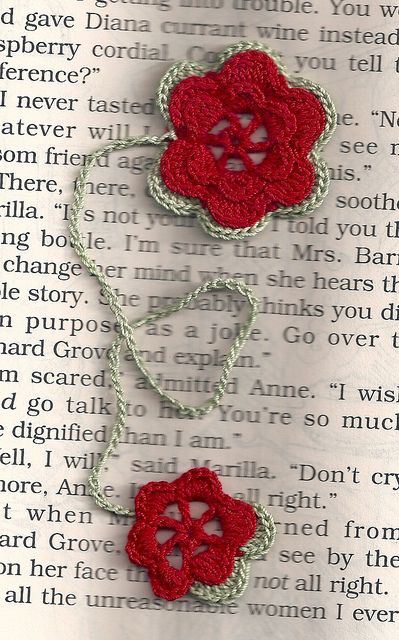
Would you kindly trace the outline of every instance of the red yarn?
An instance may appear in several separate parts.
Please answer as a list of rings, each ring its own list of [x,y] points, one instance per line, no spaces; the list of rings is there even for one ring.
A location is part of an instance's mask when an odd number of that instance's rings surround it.
[[[185,595],[196,580],[209,586],[223,583],[232,573],[236,557],[242,555],[239,549],[254,536],[256,529],[256,515],[252,506],[245,502],[234,499],[223,492],[221,484],[216,474],[206,468],[195,468],[190,470],[172,482],[151,482],[143,486],[138,493],[135,500],[136,521],[129,533],[126,548],[127,554],[133,563],[147,567],[153,590],[156,595],[167,600],[173,600]],[[197,520],[190,515],[190,504],[193,501],[205,502],[209,507]],[[223,535],[209,534],[204,530],[204,524],[216,518],[220,520]],[[182,556],[182,565],[180,569],[171,566],[167,558],[176,546],[180,549]],[[171,529],[175,531],[173,536],[163,544],[156,539],[156,534],[161,529]],[[176,503],[182,519],[176,520],[164,514],[165,510],[171,503]],[[207,549],[203,551],[199,550],[200,545],[207,545]]]
[[[313,145],[325,128],[326,120],[322,104],[312,92],[301,88],[290,87],[271,57],[262,51],[250,50],[235,55],[226,61],[219,72],[209,72],[202,76],[191,76],[179,82],[171,93],[170,116],[178,139],[171,141],[161,159],[161,174],[166,185],[172,192],[198,199],[220,225],[231,228],[250,227],[265,215],[281,206],[298,204],[311,193],[315,182],[315,172],[308,155]],[[228,170],[231,159],[240,160],[240,170]],[[246,127],[242,120],[242,114],[251,114],[252,119]],[[260,133],[266,131],[266,140],[256,140],[255,132]],[[227,125],[221,130],[212,131],[221,123]],[[258,163],[252,154],[258,154]]]

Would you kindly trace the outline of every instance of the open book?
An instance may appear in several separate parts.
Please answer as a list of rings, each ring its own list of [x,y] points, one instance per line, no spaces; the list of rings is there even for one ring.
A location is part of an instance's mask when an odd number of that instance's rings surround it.
[[[335,638],[388,639],[398,637],[399,354],[398,73],[398,4],[328,0],[73,0],[69,2],[10,0],[0,7],[0,246],[0,382],[0,597],[2,633],[17,639],[72,638],[195,638],[331,640]],[[337,132],[323,153],[330,169],[331,185],[327,199],[314,215],[300,219],[276,219],[250,240],[225,242],[206,235],[193,217],[178,217],[160,208],[146,193],[146,175],[155,153],[146,147],[111,154],[100,161],[90,177],[83,226],[91,252],[112,283],[124,309],[133,320],[215,277],[242,277],[260,299],[260,313],[251,338],[240,355],[220,406],[201,420],[184,418],[150,391],[127,355],[122,358],[123,381],[128,400],[128,422],[121,444],[103,476],[107,497],[131,508],[140,485],[152,480],[171,480],[192,466],[216,470],[227,494],[264,504],[276,521],[277,539],[268,555],[252,564],[249,588],[234,604],[208,606],[187,596],[170,603],[153,596],[145,570],[130,563],[123,549],[132,520],[99,510],[88,495],[87,478],[105,444],[116,411],[105,357],[118,328],[94,279],[86,274],[68,243],[67,222],[74,182],[87,154],[110,141],[131,135],[162,135],[165,126],[153,101],[160,78],[175,59],[211,64],[217,51],[240,40],[260,41],[280,52],[289,71],[319,83],[329,91],[339,111]],[[161,385],[187,403],[199,404],[211,393],[224,357],[246,313],[241,296],[224,292],[205,295],[183,313],[136,331],[145,361]]]

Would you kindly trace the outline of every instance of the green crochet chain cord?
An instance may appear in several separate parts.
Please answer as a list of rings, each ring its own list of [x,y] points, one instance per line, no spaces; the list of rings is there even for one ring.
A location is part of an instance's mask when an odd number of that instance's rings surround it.
[[[199,79],[210,70],[195,63],[184,61],[172,66],[162,79],[157,95],[158,106],[168,126],[168,132],[161,136],[136,136],[112,142],[88,156],[76,183],[69,221],[69,231],[72,245],[87,271],[96,277],[119,327],[119,332],[111,347],[108,359],[112,384],[116,394],[117,414],[108,444],[91,474],[89,481],[90,492],[99,506],[117,513],[134,515],[131,511],[108,500],[101,489],[99,477],[102,469],[117,445],[126,423],[126,403],[119,370],[119,357],[123,341],[133,360],[150,387],[162,398],[170,403],[184,415],[198,417],[210,412],[219,402],[225,391],[229,376],[240,351],[247,339],[257,314],[258,301],[251,289],[238,279],[219,279],[205,283],[169,305],[132,322],[128,320],[111,285],[94,260],[90,257],[80,229],[80,217],[83,209],[88,178],[98,159],[114,151],[127,149],[137,146],[157,146],[161,152],[148,176],[149,193],[168,210],[178,215],[196,214],[200,223],[209,234],[222,239],[239,239],[256,233],[266,225],[271,215],[265,215],[251,227],[232,229],[214,223],[208,213],[197,199],[185,197],[172,192],[163,184],[160,172],[159,159],[170,143],[177,139],[168,110],[173,89],[182,81],[193,76]],[[203,293],[218,290],[236,291],[245,297],[249,305],[249,315],[235,339],[225,360],[219,380],[211,397],[199,406],[186,405],[166,392],[156,381],[145,365],[134,336],[135,329],[155,320],[166,317],[181,310]],[[261,51],[273,60],[279,73],[288,80],[293,89],[311,93],[321,103],[325,116],[325,124],[308,155],[313,167],[315,180],[311,193],[298,204],[278,208],[272,215],[302,215],[310,213],[320,205],[328,190],[329,178],[326,163],[319,156],[319,152],[331,136],[336,126],[336,110],[327,92],[317,84],[299,77],[291,78],[287,73],[278,56],[268,47],[260,43],[243,42],[232,45],[221,53],[212,70],[220,70],[226,62],[238,54]]]
[[[258,301],[250,288],[239,279],[218,279],[207,282],[177,300],[174,304],[163,307],[131,323],[124,312],[113,289],[104,274],[93,259],[89,256],[80,227],[80,219],[84,205],[87,183],[91,170],[99,158],[114,151],[141,145],[161,145],[168,139],[169,133],[161,137],[142,136],[115,141],[89,155],[76,183],[69,223],[69,230],[72,246],[89,273],[96,277],[111,310],[114,314],[119,328],[119,332],[111,347],[108,359],[111,378],[116,397],[117,413],[108,444],[94,468],[89,479],[90,492],[98,506],[118,514],[135,516],[133,512],[121,505],[110,502],[104,494],[100,484],[100,473],[118,444],[126,422],[126,400],[121,382],[119,357],[122,343],[124,342],[135,363],[146,381],[162,399],[166,400],[184,415],[199,417],[208,413],[217,406],[225,391],[231,371],[242,347],[245,343],[257,316]],[[172,396],[163,389],[148,370],[141,355],[134,336],[134,329],[168,316],[183,309],[201,294],[217,290],[236,291],[245,297],[250,307],[248,318],[241,327],[232,345],[223,365],[221,375],[212,395],[203,404],[196,406],[187,405]]]
[[[315,83],[298,77],[290,79],[277,55],[264,45],[256,43],[239,43],[226,48],[212,68],[215,73],[221,70],[224,64],[238,54],[246,52],[263,52],[274,62],[279,74],[287,80],[297,100],[298,120],[303,128],[305,139],[311,129],[317,133],[302,153],[294,146],[294,155],[285,155],[289,162],[291,157],[298,163],[296,177],[287,174],[297,192],[301,193],[301,184],[310,179],[309,162],[312,168],[314,181],[309,189],[303,189],[303,197],[272,211],[262,209],[261,216],[250,226],[227,227],[215,220],[201,200],[181,195],[186,191],[172,191],[162,177],[161,162],[173,144],[180,142],[173,128],[169,110],[172,92],[180,83],[195,76],[200,80],[210,70],[186,61],[175,63],[161,81],[157,99],[159,108],[168,126],[168,132],[161,136],[136,136],[114,141],[88,156],[76,182],[69,220],[71,244],[87,271],[96,278],[118,326],[118,332],[108,353],[110,376],[116,399],[116,416],[108,442],[88,480],[89,491],[98,506],[113,513],[135,517],[135,512],[122,505],[114,503],[107,498],[101,484],[101,472],[119,443],[126,424],[126,400],[120,374],[120,352],[124,345],[148,386],[183,415],[197,418],[206,415],[218,405],[226,389],[230,374],[241,350],[248,338],[257,316],[258,301],[252,290],[241,280],[233,278],[212,280],[204,283],[166,306],[133,321],[128,319],[113,288],[96,262],[89,254],[80,226],[89,176],[98,159],[113,152],[139,146],[156,146],[160,152],[148,176],[149,192],[159,204],[176,215],[195,215],[205,231],[214,237],[237,240],[253,235],[263,229],[273,215],[304,215],[310,213],[321,204],[328,191],[329,179],[327,166],[319,153],[334,131],[336,124],[336,110],[327,92]],[[148,369],[138,347],[134,333],[138,328],[181,311],[202,294],[222,290],[234,292],[243,296],[248,304],[248,315],[226,355],[219,379],[211,396],[200,405],[185,404],[162,388]],[[191,587],[191,593],[201,599],[214,604],[231,601],[243,593],[249,581],[249,562],[265,555],[275,539],[275,526],[273,520],[262,505],[253,504],[257,519],[256,535],[241,550],[236,559],[233,572],[226,582],[205,584],[196,581]],[[242,142],[231,142],[237,136],[248,143],[248,134],[241,129],[234,114],[229,125],[236,131],[224,134],[227,145],[238,145]],[[174,170],[182,166],[169,154],[169,162]],[[285,202],[284,189],[279,182],[276,188],[282,194],[281,201]],[[320,125],[320,111],[324,113],[324,129]],[[310,105],[307,122],[304,113],[306,104]],[[174,184],[173,170],[169,176],[170,184]],[[253,194],[248,193],[248,202],[252,203]],[[257,146],[249,142],[249,150]],[[309,94],[307,103],[304,94]],[[235,178],[229,178],[234,185]],[[207,169],[200,166],[198,171]]]

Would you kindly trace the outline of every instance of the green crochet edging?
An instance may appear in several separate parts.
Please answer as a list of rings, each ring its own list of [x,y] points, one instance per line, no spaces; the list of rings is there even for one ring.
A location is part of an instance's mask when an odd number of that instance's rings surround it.
[[[248,585],[250,573],[250,561],[260,558],[267,553],[275,540],[276,528],[272,517],[261,504],[251,503],[257,515],[257,527],[255,535],[241,550],[244,554],[239,558],[237,558],[233,572],[229,578],[223,583],[219,585],[210,586],[197,582],[191,588],[190,593],[203,601],[215,604],[229,603],[241,596]]]
[[[326,117],[326,125],[323,132],[315,143],[309,157],[315,169],[316,180],[312,193],[299,204],[287,207],[282,207],[266,215],[252,226],[238,229],[232,229],[219,225],[202,205],[198,199],[181,196],[169,190],[163,181],[160,172],[160,160],[165,147],[161,151],[148,176],[149,192],[160,205],[172,211],[178,215],[196,215],[201,225],[207,233],[214,237],[225,239],[240,239],[254,235],[263,229],[268,223],[272,216],[303,216],[311,213],[320,206],[327,194],[330,182],[327,164],[320,158],[319,153],[324,145],[328,142],[336,127],[337,119],[336,109],[328,93],[318,84],[301,77],[293,77],[289,75],[278,54],[264,44],[253,42],[241,42],[227,48],[219,54],[217,61],[213,65],[206,67],[186,61],[179,62],[173,65],[162,78],[157,94],[157,103],[173,137],[176,137],[173,128],[169,115],[169,103],[172,91],[176,85],[184,79],[193,75],[203,76],[210,70],[218,71],[228,59],[238,53],[250,50],[257,50],[262,51],[271,57],[292,87],[302,87],[314,93],[323,105]]]

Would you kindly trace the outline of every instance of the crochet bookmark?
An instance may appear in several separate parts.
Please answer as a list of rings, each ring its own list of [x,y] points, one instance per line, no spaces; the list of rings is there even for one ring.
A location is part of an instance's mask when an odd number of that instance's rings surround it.
[[[249,581],[249,562],[265,555],[274,541],[275,531],[273,520],[262,505],[235,499],[225,494],[215,473],[206,468],[192,468],[172,482],[148,482],[137,494],[133,511],[108,500],[101,487],[100,473],[118,444],[126,422],[126,403],[120,373],[120,351],[123,343],[150,387],[184,415],[198,417],[209,413],[219,402],[226,388],[229,375],[256,319],[258,302],[250,288],[238,279],[218,279],[206,283],[169,305],[132,322],[128,320],[112,287],[94,260],[90,258],[79,226],[88,177],[97,159],[113,151],[140,145],[156,145],[161,150],[148,175],[149,192],[159,204],[178,215],[196,215],[203,229],[211,235],[223,239],[240,239],[254,234],[264,228],[272,215],[305,215],[315,210],[326,196],[329,183],[327,167],[319,153],[332,134],[336,125],[336,112],[330,97],[319,85],[299,77],[290,77],[275,53],[262,44],[245,42],[230,46],[220,54],[216,63],[210,69],[185,61],[173,65],[161,80],[157,98],[158,105],[168,127],[165,135],[135,137],[115,141],[88,156],[76,184],[69,224],[72,245],[89,273],[95,275],[120,328],[109,352],[110,377],[116,394],[117,415],[109,441],[89,479],[90,492],[98,506],[116,513],[134,516],[135,522],[129,534],[126,549],[131,562],[147,568],[153,591],[158,597],[173,600],[189,593],[210,603],[230,602],[242,594]],[[202,293],[221,289],[238,292],[248,301],[250,311],[225,359],[219,380],[210,398],[198,406],[186,405],[163,389],[147,369],[134,336],[135,329],[181,310]],[[192,511],[193,502],[206,503],[206,510],[199,516]],[[183,558],[179,568],[168,560],[177,549]],[[215,520],[219,524],[221,536],[206,528]]]

